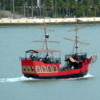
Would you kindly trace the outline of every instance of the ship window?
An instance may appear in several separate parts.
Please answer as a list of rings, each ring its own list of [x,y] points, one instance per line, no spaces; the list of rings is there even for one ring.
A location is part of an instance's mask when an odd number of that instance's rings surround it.
[[[24,73],[25,72],[27,71],[27,67],[25,65],[23,68]]]
[[[34,72],[34,68],[32,66],[30,67],[32,72]]]
[[[32,71],[31,70],[30,67],[27,67],[28,72]]]
[[[42,66],[42,72],[46,72],[46,67],[44,66]]]
[[[52,72],[51,67],[52,66],[48,66],[48,71],[51,72]]]
[[[36,68],[37,73],[38,72],[40,72],[40,67],[38,65]]]
[[[57,70],[56,66],[54,66],[52,67],[54,72],[58,71]]]

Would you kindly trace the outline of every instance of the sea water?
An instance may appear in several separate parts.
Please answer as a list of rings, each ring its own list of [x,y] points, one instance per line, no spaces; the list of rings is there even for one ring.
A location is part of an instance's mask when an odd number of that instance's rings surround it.
[[[99,88],[100,80],[100,58],[98,55],[97,61],[89,66],[89,70],[88,74],[83,77],[72,79],[61,79],[43,80],[28,78],[24,77],[21,72],[21,66],[20,57],[24,57],[25,55],[25,51],[27,50],[36,49],[40,49],[44,47],[45,46],[41,43],[35,43],[31,41],[40,40],[44,40],[44,33],[43,31],[38,29],[38,27],[43,27],[42,25],[38,25],[36,26],[0,26],[0,100],[56,100],[54,99],[61,100],[96,100],[100,99],[100,93],[99,95],[100,87]],[[64,57],[66,54],[74,52],[74,43],[70,41],[64,40],[64,38],[76,39],[75,38],[75,33],[74,31],[68,32],[69,30],[73,30],[75,27],[74,23],[69,25],[65,24],[67,25],[47,25],[47,29],[55,31],[53,32],[47,32],[50,36],[49,40],[52,41],[60,41],[60,44],[49,44],[49,49],[51,49],[60,50],[61,52],[60,56],[61,56],[62,63],[61,68],[64,64]],[[79,25],[79,27],[85,27],[78,31],[79,36],[78,40],[92,44],[87,46],[85,45],[79,45],[79,52],[87,52],[89,57],[90,56],[97,53],[99,56],[100,50],[100,46],[99,48],[100,42],[100,24],[81,24],[83,25]],[[57,56],[57,54],[54,55]]]

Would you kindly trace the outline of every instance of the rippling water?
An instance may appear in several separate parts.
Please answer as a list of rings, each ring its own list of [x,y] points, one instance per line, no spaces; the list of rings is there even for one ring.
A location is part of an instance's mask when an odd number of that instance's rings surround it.
[[[25,52],[24,51],[31,49],[37,49],[42,47],[43,45],[38,43],[36,44],[31,41],[38,40],[43,40],[43,36],[44,32],[42,30],[38,30],[38,27],[42,27],[40,26],[0,26],[0,96],[1,100],[52,100],[50,99],[55,100],[55,99],[60,100],[68,100],[66,99],[73,100],[98,100],[100,97],[99,93],[100,89],[99,85],[100,83],[100,64],[100,60],[99,55],[97,61],[93,64],[90,65],[89,70],[89,74],[83,77],[74,79],[48,80],[43,80],[33,79],[29,78],[29,79],[22,76],[21,71],[20,56],[24,57]],[[63,64],[62,65],[63,67],[64,61],[64,55],[73,51],[73,43],[70,42],[63,39],[65,37],[70,38],[74,38],[74,32],[68,32],[68,30],[73,29],[76,27],[73,25],[50,25],[46,27],[51,30],[54,30],[54,32],[47,32],[51,35],[49,40],[56,40],[62,42],[59,44],[49,44],[49,48],[51,49],[62,50],[61,55]],[[83,29],[79,30],[79,40],[91,43],[91,45],[89,46],[80,45],[80,51],[87,52],[89,56],[96,53],[100,54],[100,46],[99,48],[100,42],[100,24],[83,24],[85,25],[80,25],[80,27],[87,26]]]

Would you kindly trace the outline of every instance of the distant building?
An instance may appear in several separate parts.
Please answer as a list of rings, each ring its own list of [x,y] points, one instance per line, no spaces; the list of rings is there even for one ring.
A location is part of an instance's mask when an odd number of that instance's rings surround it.
[[[40,7],[41,5],[41,0],[37,0],[37,6]]]

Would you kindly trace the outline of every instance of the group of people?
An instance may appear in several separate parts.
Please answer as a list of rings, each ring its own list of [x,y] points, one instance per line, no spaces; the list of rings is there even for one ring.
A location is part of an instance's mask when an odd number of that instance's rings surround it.
[[[50,57],[49,58],[47,54],[44,58],[43,56],[43,58],[36,56],[31,55],[30,58],[30,60],[35,61],[43,61],[45,63],[59,63],[61,61],[58,59],[54,58],[54,59]]]
[[[36,56],[32,56],[31,54],[30,58],[31,60],[36,61],[40,61],[40,58]]]
[[[68,62],[64,68],[64,70],[69,70],[78,69],[82,67],[82,62],[80,61],[84,61],[86,59],[86,55],[79,55],[76,54],[72,55],[66,58],[68,59],[64,60]]]
[[[50,59],[47,55],[43,60],[44,63],[52,63],[51,57]]]
[[[31,60],[36,61],[43,61],[45,63],[52,63],[51,57],[50,59],[46,54],[46,57],[42,58],[36,56],[32,56],[31,54],[30,58]]]
[[[86,58],[86,54],[82,55],[81,55],[76,54],[72,55],[72,58],[76,60],[85,60]]]

